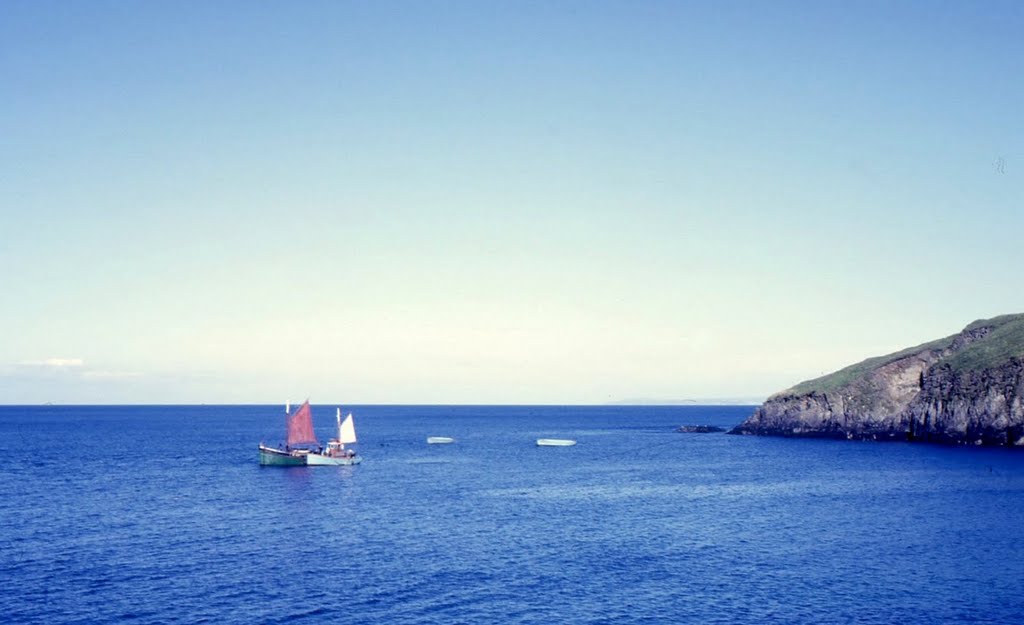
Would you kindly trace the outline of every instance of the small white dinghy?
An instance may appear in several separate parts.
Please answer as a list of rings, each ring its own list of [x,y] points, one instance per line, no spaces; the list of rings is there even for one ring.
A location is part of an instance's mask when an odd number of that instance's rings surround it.
[[[538,446],[553,446],[558,447],[573,446],[577,444],[576,440],[567,439],[545,439],[537,439],[536,444]]]
[[[454,438],[449,437],[437,436],[431,436],[426,439],[427,444],[448,444],[454,442]]]

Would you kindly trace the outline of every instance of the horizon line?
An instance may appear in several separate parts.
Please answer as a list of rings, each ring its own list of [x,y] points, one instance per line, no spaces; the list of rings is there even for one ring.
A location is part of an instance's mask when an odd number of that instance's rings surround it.
[[[622,401],[598,403],[481,403],[477,402],[459,403],[380,402],[309,402],[313,406],[333,405],[338,406],[444,406],[487,407],[497,406],[520,407],[668,407],[691,406],[758,406],[764,401],[747,401],[737,397],[737,401],[715,400],[695,400],[655,402],[630,402]],[[279,402],[251,402],[233,403],[211,402],[190,403],[168,402],[142,403],[77,403],[73,402],[9,403],[0,402],[0,407],[72,407],[151,406],[185,407],[202,406],[268,406],[285,405]],[[294,404],[301,405],[301,401]]]

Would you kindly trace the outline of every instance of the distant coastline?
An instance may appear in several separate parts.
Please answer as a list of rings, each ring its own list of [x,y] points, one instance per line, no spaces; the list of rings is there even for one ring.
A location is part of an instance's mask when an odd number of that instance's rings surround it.
[[[744,405],[759,406],[765,401],[765,396],[757,397],[702,398],[690,399],[639,398],[630,398],[605,402],[609,406],[666,406],[689,405],[723,405],[740,406]]]
[[[575,402],[555,403],[505,402],[501,403],[463,402],[395,402],[333,401],[314,402],[314,405],[379,406],[717,406],[760,406],[765,400],[765,396],[753,397],[678,399],[646,398],[630,398],[599,403],[581,403]],[[276,403],[267,401],[245,402],[186,402],[182,403],[164,402],[145,403],[131,402],[81,403],[70,401],[25,402],[0,403],[0,406],[13,407],[39,406],[44,407],[80,407],[129,406],[250,406],[255,407],[276,406]]]

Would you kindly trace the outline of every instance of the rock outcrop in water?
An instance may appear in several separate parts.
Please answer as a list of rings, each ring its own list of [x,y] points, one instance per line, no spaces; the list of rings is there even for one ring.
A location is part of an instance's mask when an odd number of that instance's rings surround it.
[[[717,426],[707,425],[684,425],[677,428],[676,431],[680,433],[713,433],[724,432],[725,429]]]
[[[969,325],[961,333],[885,356],[873,358],[775,394],[730,433],[745,434],[885,440],[909,440],[986,445],[1024,445],[1024,313],[977,321]]]

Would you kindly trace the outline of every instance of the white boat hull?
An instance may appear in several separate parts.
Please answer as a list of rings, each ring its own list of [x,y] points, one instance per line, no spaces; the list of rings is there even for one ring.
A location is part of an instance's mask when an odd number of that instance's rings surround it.
[[[536,444],[539,446],[553,446],[560,447],[573,446],[577,444],[576,440],[564,439],[537,439]]]
[[[359,464],[362,460],[360,456],[339,456],[335,457],[319,454],[311,453],[306,456],[306,464],[309,466],[345,466]]]
[[[448,437],[428,437],[426,442],[429,444],[446,444],[453,443],[455,439]]]

